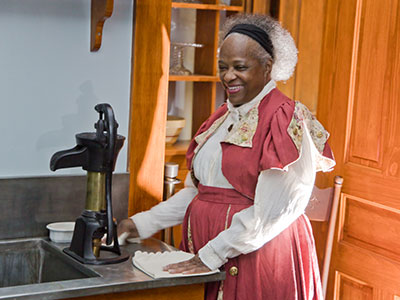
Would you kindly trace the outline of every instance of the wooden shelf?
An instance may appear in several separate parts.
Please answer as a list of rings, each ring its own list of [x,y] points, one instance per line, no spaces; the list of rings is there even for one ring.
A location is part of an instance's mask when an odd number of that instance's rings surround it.
[[[176,2],[172,2],[172,8],[186,8],[202,10],[215,10],[230,11],[234,11],[239,12],[243,11],[243,7],[241,6],[233,6],[214,4],[204,4],[190,3]]]
[[[166,146],[165,152],[165,156],[184,155],[185,155],[188,147],[190,143],[190,141],[179,141],[175,143],[176,144]]]
[[[183,75],[185,76],[179,75],[169,75],[169,81],[183,81],[202,82],[217,82],[219,81],[219,77],[218,76],[202,75]]]
[[[218,40],[221,24],[225,20],[230,16],[244,11],[246,0],[230,0],[230,5],[216,4],[224,2],[220,0],[203,0],[199,3],[171,2],[171,8],[180,9],[179,12],[186,13],[185,9],[189,9],[194,10],[195,16],[191,21],[178,18],[174,21],[185,23],[183,26],[195,23],[193,30],[195,43],[204,45],[206,47],[196,48],[194,56],[193,75],[182,76],[169,74],[168,79],[169,83],[180,82],[189,82],[193,83],[192,96],[192,114],[190,119],[192,131],[191,136],[193,137],[205,120],[215,111],[216,107],[217,97],[221,97],[219,86],[220,81],[217,70],[218,60]],[[182,147],[181,155],[186,151],[186,147]],[[173,149],[166,151],[176,151]],[[174,11],[173,15],[178,12]],[[175,87],[171,84],[172,89]],[[171,94],[171,98],[175,96]]]

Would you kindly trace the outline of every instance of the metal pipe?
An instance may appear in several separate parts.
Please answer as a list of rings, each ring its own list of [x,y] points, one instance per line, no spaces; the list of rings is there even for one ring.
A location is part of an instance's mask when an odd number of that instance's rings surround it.
[[[164,175],[164,186],[163,201],[165,201],[169,199],[175,192],[175,186],[181,182],[180,180],[175,177],[178,175],[179,165],[173,162],[169,162],[165,164]],[[163,241],[167,243],[167,244],[174,245],[173,232],[172,228],[166,228],[163,232]]]
[[[87,194],[85,208],[86,210],[95,211],[99,212],[106,209],[105,194],[105,179],[106,173],[100,172],[87,172]]]
[[[100,212],[106,210],[106,201],[105,196],[106,192],[105,183],[106,177],[106,173],[102,172],[87,172],[87,194],[85,208],[87,210]],[[101,238],[93,238],[92,243],[93,253],[95,257],[100,257]]]

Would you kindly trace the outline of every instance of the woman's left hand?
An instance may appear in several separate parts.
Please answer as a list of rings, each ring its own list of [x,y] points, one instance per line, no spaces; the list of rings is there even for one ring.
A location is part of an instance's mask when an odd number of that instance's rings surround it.
[[[164,267],[163,268],[164,271],[167,271],[172,274],[180,273],[187,274],[191,274],[207,272],[211,271],[207,266],[203,264],[198,255],[195,256],[189,260],[178,263],[168,265]]]

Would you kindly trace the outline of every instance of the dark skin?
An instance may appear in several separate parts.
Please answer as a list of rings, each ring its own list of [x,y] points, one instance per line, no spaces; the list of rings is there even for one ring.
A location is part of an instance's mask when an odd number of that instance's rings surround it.
[[[258,46],[257,42],[246,36],[238,33],[233,33],[224,40],[221,46],[218,64],[219,68],[220,79],[228,95],[230,102],[235,106],[239,106],[250,101],[261,92],[264,87],[271,79],[270,75],[272,64],[270,60],[263,64],[251,54],[253,49]],[[197,253],[192,259],[178,263],[165,266],[163,270],[172,273],[176,273],[193,274],[211,271],[200,259]],[[130,232],[129,237],[139,237],[138,232],[134,222],[130,219],[124,219],[118,226],[118,236],[125,232]]]

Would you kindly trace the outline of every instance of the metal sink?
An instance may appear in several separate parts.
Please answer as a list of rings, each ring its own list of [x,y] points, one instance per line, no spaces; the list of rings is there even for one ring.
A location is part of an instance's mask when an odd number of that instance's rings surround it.
[[[100,276],[99,274],[79,263],[45,240],[39,239],[4,242],[0,242],[0,288],[16,286],[77,279],[80,279]]]

